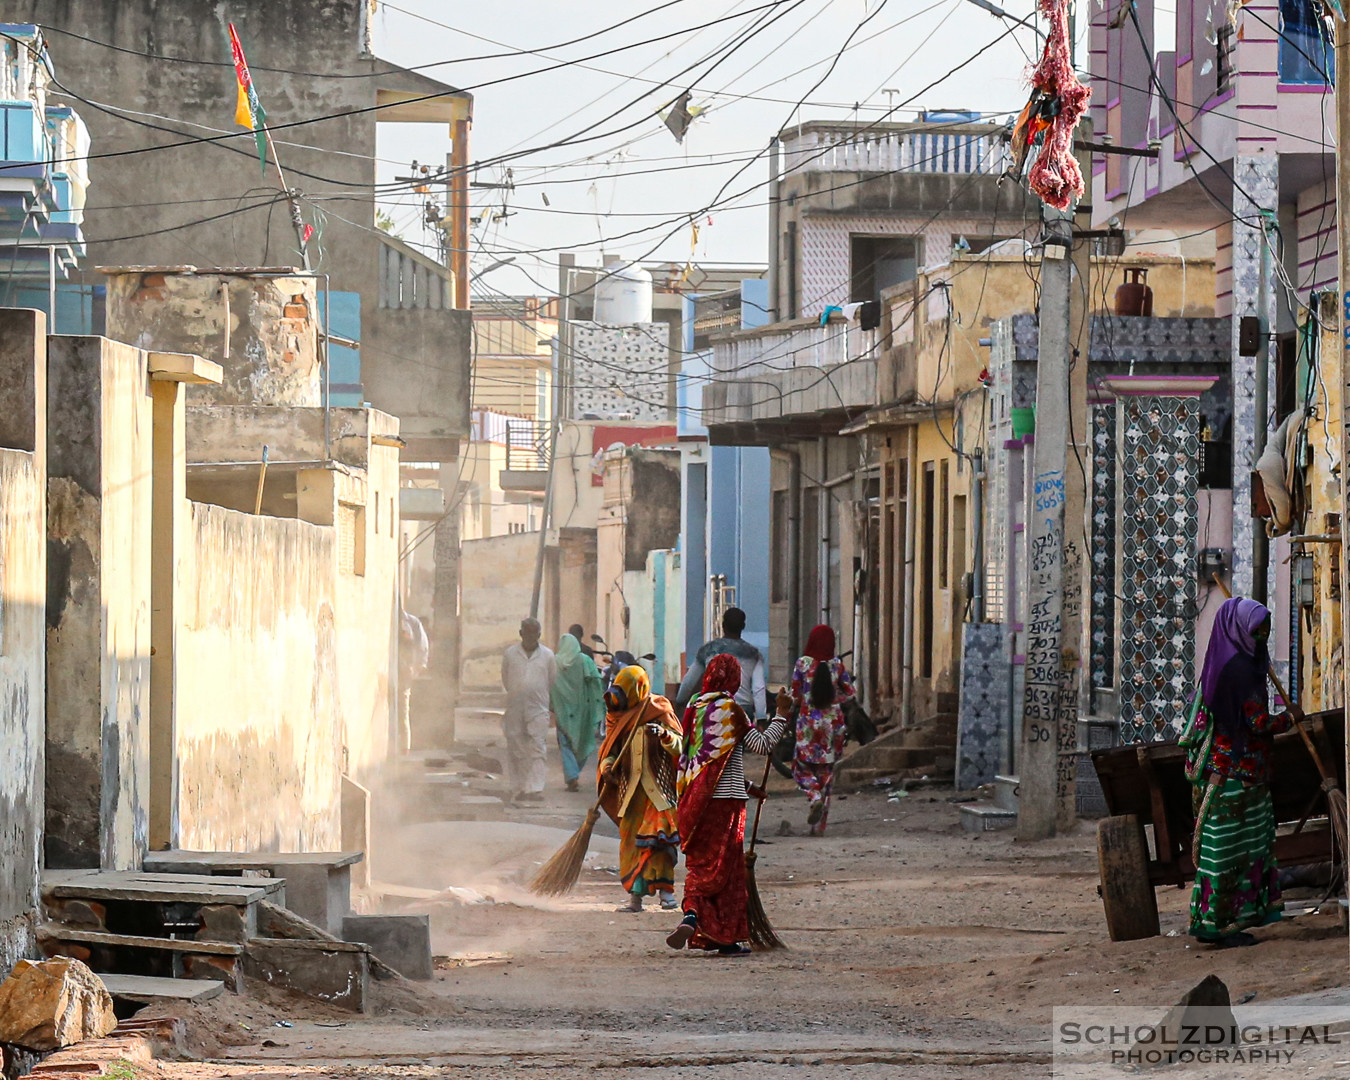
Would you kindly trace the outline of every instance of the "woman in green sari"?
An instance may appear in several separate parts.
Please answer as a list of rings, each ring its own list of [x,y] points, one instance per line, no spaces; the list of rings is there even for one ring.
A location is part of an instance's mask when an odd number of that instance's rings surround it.
[[[599,727],[605,723],[604,685],[594,661],[583,653],[578,639],[570,633],[562,635],[554,657],[557,673],[551,692],[551,704],[556,720],[556,731],[567,791],[579,791],[578,779],[582,767],[595,748]]]
[[[1192,851],[1197,870],[1191,901],[1190,933],[1200,941],[1220,947],[1251,945],[1257,940],[1245,931],[1280,920],[1283,909],[1274,854],[1275,824],[1270,790],[1275,735],[1291,727],[1291,712],[1273,713],[1269,710],[1266,677],[1271,616],[1267,608],[1248,598],[1231,598],[1217,612],[1191,716],[1179,742],[1188,754],[1187,774],[1193,785],[1197,815]]]

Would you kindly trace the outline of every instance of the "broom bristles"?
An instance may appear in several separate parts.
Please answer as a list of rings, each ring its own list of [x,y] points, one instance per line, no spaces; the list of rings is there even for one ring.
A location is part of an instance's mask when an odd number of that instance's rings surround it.
[[[538,895],[555,896],[566,894],[574,887],[579,878],[589,846],[593,830],[599,818],[599,809],[593,805],[582,825],[566,843],[542,866],[530,884],[530,891]]]
[[[755,864],[757,860],[757,853],[752,849],[746,853],[747,910],[751,947],[756,951],[773,951],[787,948],[786,944],[780,940],[774,931],[761,902],[755,878]]]

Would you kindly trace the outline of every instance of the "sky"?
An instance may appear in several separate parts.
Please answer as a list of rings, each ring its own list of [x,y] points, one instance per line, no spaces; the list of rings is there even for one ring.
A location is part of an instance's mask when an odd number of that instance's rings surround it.
[[[613,0],[516,0],[450,5],[441,0],[381,0],[375,19],[375,52],[408,67],[449,60],[423,73],[475,93],[471,156],[476,163],[530,150],[513,161],[479,169],[475,181],[502,184],[510,166],[515,191],[474,189],[474,215],[489,215],[472,229],[476,272],[513,255],[516,262],[492,270],[474,283],[476,290],[524,295],[555,291],[558,250],[572,250],[582,264],[599,264],[601,256],[762,264],[766,257],[768,139],[789,124],[815,119],[912,120],[919,108],[1014,112],[1027,100],[1026,76],[1035,48],[1035,37],[965,0]],[[385,124],[380,128],[380,181],[404,175],[410,162],[444,164],[449,134],[435,125]],[[657,115],[686,88],[694,90],[690,104],[705,109],[679,144]],[[383,205],[407,241],[426,241],[418,196]],[[1031,14],[1033,0],[1011,0],[1004,8],[1018,17]],[[953,74],[952,69],[987,45],[988,50]],[[696,247],[689,222],[696,213],[699,226]]]

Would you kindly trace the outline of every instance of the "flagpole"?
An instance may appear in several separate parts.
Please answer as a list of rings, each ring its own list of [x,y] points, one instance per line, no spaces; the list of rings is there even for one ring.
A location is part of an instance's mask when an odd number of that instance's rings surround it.
[[[298,247],[298,251],[301,256],[303,269],[308,273],[311,268],[304,231],[304,223],[301,216],[297,193],[287,185],[270,130],[264,121],[262,126],[278,177],[282,192],[286,195],[289,207],[292,224],[295,230]]]

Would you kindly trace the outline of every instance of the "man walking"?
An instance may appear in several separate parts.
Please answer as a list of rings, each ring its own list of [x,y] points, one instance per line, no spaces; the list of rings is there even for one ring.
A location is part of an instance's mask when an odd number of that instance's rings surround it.
[[[728,654],[736,658],[741,668],[742,678],[735,694],[735,701],[752,721],[767,716],[765,663],[760,651],[741,637],[746,624],[746,616],[743,610],[731,606],[723,613],[722,624],[723,636],[708,642],[699,648],[692,663],[681,684],[676,701],[677,714],[681,716],[689,702],[701,692],[705,670],[710,660],[720,654]]]
[[[502,659],[501,682],[507,693],[507,706],[503,719],[503,733],[506,741],[508,778],[515,804],[542,803],[546,774],[546,738],[551,726],[550,695],[556,675],[553,651],[540,643],[541,625],[535,618],[525,618],[519,628],[520,642],[507,649]]]

